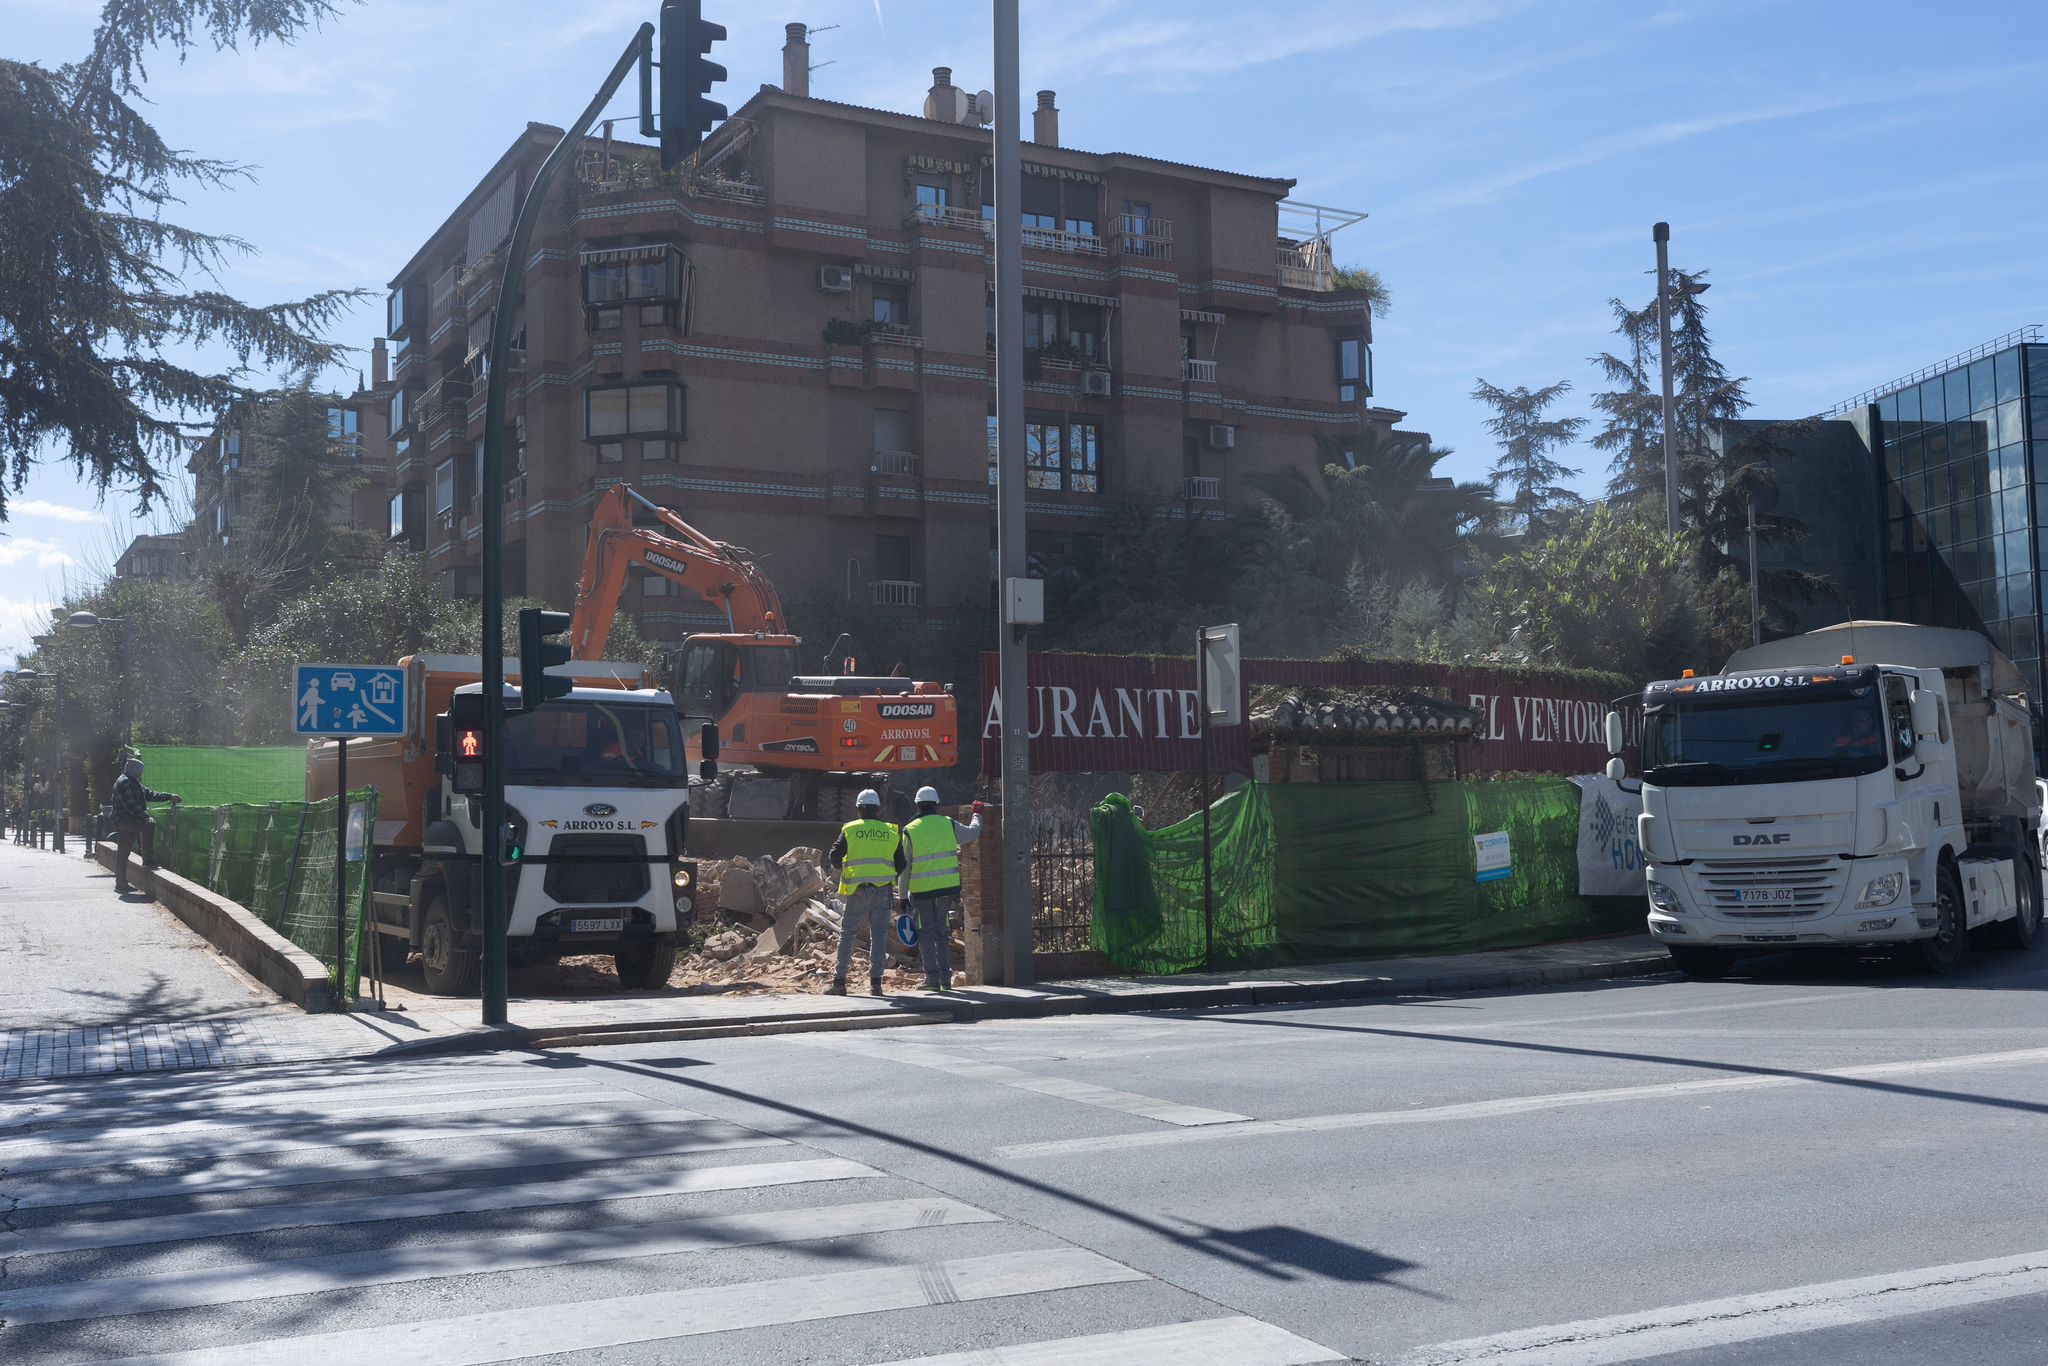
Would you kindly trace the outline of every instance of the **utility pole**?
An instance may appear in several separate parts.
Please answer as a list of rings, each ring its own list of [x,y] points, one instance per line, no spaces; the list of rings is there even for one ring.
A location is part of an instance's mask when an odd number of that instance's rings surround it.
[[[1029,780],[1028,629],[1034,614],[1018,610],[1027,573],[1026,488],[1023,443],[1024,389],[1023,360],[1021,185],[1021,97],[1018,0],[994,0],[995,102],[993,181],[995,212],[996,401],[998,432],[997,533],[1001,608],[998,681],[1002,705],[1002,768],[1004,984],[1014,987],[1033,983],[1034,905],[1030,859],[1033,833]]]
[[[595,97],[546,157],[526,193],[505,252],[490,344],[483,458],[479,481],[482,504],[482,693],[485,733],[480,909],[483,919],[482,1020],[485,1025],[506,1024],[508,1014],[507,909],[505,902],[505,723],[502,568],[504,433],[511,343],[530,243],[549,190],[635,65],[651,60],[655,25],[644,22]]]
[[[1656,253],[1658,318],[1660,333],[1660,361],[1662,392],[1662,427],[1667,523],[1667,534],[1675,539],[1679,532],[1678,485],[1675,457],[1675,414],[1670,313],[1670,288],[1668,258],[1669,223],[1659,222],[1652,227]]]

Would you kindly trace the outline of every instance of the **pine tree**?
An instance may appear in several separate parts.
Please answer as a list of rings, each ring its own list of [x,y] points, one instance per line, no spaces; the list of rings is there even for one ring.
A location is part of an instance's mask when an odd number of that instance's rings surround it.
[[[1509,392],[1482,379],[1477,380],[1472,397],[1492,408],[1494,415],[1484,423],[1500,444],[1502,454],[1489,475],[1496,488],[1505,482],[1513,492],[1504,505],[1511,528],[1538,536],[1555,523],[1559,514],[1581,506],[1583,498],[1561,482],[1580,473],[1556,460],[1550,452],[1575,440],[1588,422],[1583,417],[1545,418],[1546,410],[1572,386],[1565,380],[1534,391],[1522,385]]]
[[[1663,497],[1661,395],[1657,375],[1658,326],[1654,300],[1648,309],[1632,310],[1616,297],[1608,301],[1616,323],[1614,332],[1624,340],[1620,355],[1608,351],[1590,358],[1612,388],[1592,395],[1592,404],[1605,421],[1590,443],[1610,456],[1609,499],[1645,516],[1662,511]]]
[[[101,490],[118,481],[131,487],[144,508],[164,494],[161,474],[178,463],[204,424],[244,394],[241,375],[252,362],[314,372],[335,362],[344,349],[317,336],[360,291],[330,291],[278,305],[250,305],[227,294],[214,279],[225,261],[252,249],[239,238],[184,227],[161,216],[190,185],[213,189],[249,177],[248,168],[171,148],[143,114],[144,58],[158,51],[177,58],[206,42],[219,49],[293,39],[337,10],[332,0],[106,0],[86,58],[57,68],[0,58],[0,517],[8,488],[19,489],[33,465],[62,453]],[[218,370],[197,367],[180,354],[207,345],[229,352],[237,364]]]

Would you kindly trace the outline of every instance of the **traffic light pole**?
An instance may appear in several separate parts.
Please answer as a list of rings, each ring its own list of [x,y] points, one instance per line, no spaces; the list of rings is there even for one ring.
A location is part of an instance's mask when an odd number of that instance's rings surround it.
[[[505,823],[505,722],[503,630],[503,476],[509,354],[531,239],[553,182],[578,152],[585,138],[636,64],[651,60],[654,24],[644,23],[592,101],[545,158],[525,196],[505,252],[490,345],[483,460],[479,481],[482,504],[482,687],[485,735],[480,912],[482,916],[482,1022],[488,1026],[505,1024],[508,1017],[507,917],[503,839]]]

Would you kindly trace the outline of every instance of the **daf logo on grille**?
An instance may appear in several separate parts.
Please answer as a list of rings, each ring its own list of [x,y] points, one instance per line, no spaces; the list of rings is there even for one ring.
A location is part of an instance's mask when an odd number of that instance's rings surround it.
[[[608,803],[598,802],[590,804],[583,808],[583,813],[591,817],[600,818],[615,816],[618,808]]]
[[[1790,841],[1792,837],[1791,832],[1779,832],[1753,835],[1738,834],[1733,837],[1733,844],[1737,846],[1782,844]]]

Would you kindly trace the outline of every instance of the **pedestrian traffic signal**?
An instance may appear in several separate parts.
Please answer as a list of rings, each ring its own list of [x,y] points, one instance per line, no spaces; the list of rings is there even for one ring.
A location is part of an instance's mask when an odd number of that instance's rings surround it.
[[[572,651],[567,643],[551,639],[567,633],[573,620],[569,614],[528,607],[519,612],[520,662],[521,666],[520,711],[530,711],[568,693],[573,685],[571,680],[547,675],[547,666],[568,663]]]
[[[453,785],[457,793],[474,794],[482,792],[484,787],[483,765],[487,742],[482,694],[478,693],[456,693],[449,701],[449,741],[454,762]]]
[[[660,14],[660,166],[670,170],[688,158],[717,123],[727,118],[726,107],[707,98],[712,87],[726,79],[725,67],[706,58],[713,45],[727,37],[725,26],[702,19],[702,0],[664,0]]]

